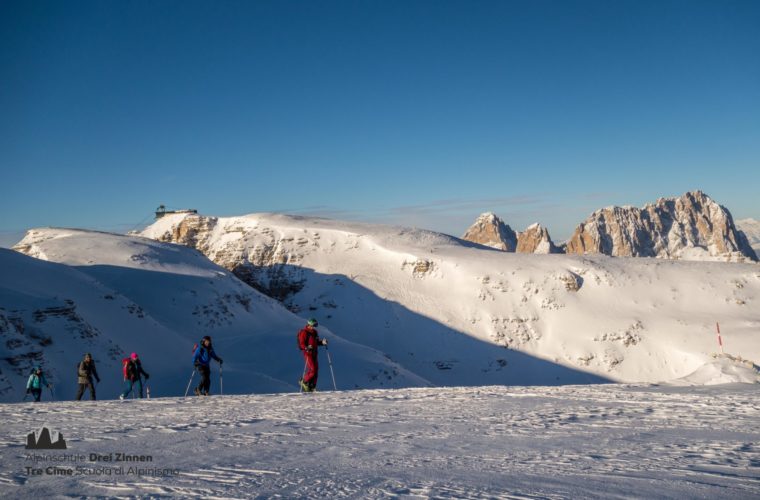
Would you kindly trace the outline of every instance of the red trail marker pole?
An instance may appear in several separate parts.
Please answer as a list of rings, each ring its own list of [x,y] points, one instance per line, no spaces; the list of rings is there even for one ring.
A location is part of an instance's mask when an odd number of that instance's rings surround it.
[[[719,323],[716,322],[717,336],[718,341],[720,348],[721,354],[724,354],[724,352],[721,334],[720,331]]]

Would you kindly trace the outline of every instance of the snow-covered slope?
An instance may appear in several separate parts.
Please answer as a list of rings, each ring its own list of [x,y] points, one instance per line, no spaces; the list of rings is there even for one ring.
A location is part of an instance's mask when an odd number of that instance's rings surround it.
[[[435,384],[533,383],[584,382],[585,372],[618,381],[663,381],[685,377],[712,360],[711,354],[718,350],[714,325],[720,321],[726,350],[757,363],[760,358],[760,265],[595,256],[515,254],[496,251],[430,231],[269,214],[255,214],[241,217],[168,216],[146,229],[145,236],[192,246],[251,285],[284,302],[292,310],[313,315],[339,335],[385,352],[402,365]]]
[[[166,498],[445,498],[468,499],[505,498],[591,499],[652,498],[756,499],[760,497],[760,384],[715,387],[629,387],[614,385],[539,387],[430,388],[277,395],[231,396],[192,399],[172,398],[119,402],[0,405],[0,484],[3,498],[91,497]],[[39,428],[45,422],[65,437],[69,455],[85,455],[84,463],[67,460],[28,460],[33,451],[23,449],[27,433]],[[92,462],[90,454],[117,458],[116,453],[151,457],[151,462]],[[44,473],[49,466],[72,471],[70,475]],[[28,475],[26,467],[42,468],[42,475]],[[60,457],[59,451],[36,454]]]
[[[716,385],[734,383],[748,383],[753,384],[760,383],[760,368],[752,362],[736,356],[715,354],[713,360],[706,363],[690,374],[681,378],[670,382],[675,385]]]
[[[295,335],[305,322],[275,301],[255,291],[193,249],[142,238],[68,229],[31,230],[17,248],[38,259],[0,248],[0,400],[20,401],[31,366],[40,362],[49,373],[59,398],[72,398],[76,388],[76,365],[86,351],[93,353],[103,383],[98,388],[101,399],[117,397],[121,384],[120,358],[134,351],[141,355],[153,396],[183,394],[192,371],[191,356],[194,343],[204,335],[211,335],[218,353],[225,361],[224,391],[235,393],[295,391],[304,363],[296,346]],[[325,328],[320,332],[331,340],[331,354],[340,361],[340,388],[424,385],[428,383],[387,359],[381,352],[345,341]],[[212,390],[218,391],[218,379],[214,376]],[[330,379],[323,378],[322,388]]]
[[[736,223],[737,228],[743,232],[747,238],[750,244],[757,254],[760,255],[760,221],[750,218],[739,220]]]

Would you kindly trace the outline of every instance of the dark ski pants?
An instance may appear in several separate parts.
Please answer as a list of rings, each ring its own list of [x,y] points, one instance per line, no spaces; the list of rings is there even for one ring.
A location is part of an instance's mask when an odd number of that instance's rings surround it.
[[[317,350],[312,351],[304,351],[305,365],[306,366],[305,373],[303,380],[306,385],[313,389],[317,386],[318,370],[318,365]]]
[[[79,385],[76,397],[77,400],[81,400],[85,390],[89,388],[90,392],[90,400],[96,400],[95,384],[91,381],[89,382],[82,384],[81,382]]]
[[[138,379],[134,381],[129,380],[125,380],[125,389],[121,396],[126,399],[134,387],[139,398],[143,398],[143,388],[141,379]]]
[[[210,387],[210,366],[206,365],[197,365],[197,370],[200,375],[201,379],[200,383],[197,388],[201,394],[208,394]]]
[[[34,388],[30,389],[30,392],[33,397],[35,402],[39,402],[41,399],[42,389],[40,388],[37,389]]]

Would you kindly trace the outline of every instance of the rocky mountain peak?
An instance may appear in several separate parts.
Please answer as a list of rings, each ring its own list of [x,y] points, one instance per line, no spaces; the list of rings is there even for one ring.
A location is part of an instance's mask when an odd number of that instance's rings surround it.
[[[466,232],[462,239],[508,252],[549,254],[550,253],[562,253],[551,240],[548,230],[536,222],[523,231],[518,233],[514,231],[497,216],[489,211],[480,215],[473,225]]]
[[[757,256],[743,233],[737,229],[729,211],[701,191],[691,191],[677,198],[659,198],[656,203],[647,205],[642,208],[630,207],[609,207],[596,211],[585,221],[577,227],[566,248],[567,253],[585,254],[598,253],[615,256],[675,258],[717,258],[734,261],[757,260]]]
[[[559,249],[555,246],[550,237],[548,230],[538,223],[534,223],[518,235],[517,253],[538,253],[542,254],[559,253]]]
[[[489,211],[480,215],[473,224],[465,233],[462,239],[508,252],[512,252],[516,251],[517,245],[517,234],[497,216]]]

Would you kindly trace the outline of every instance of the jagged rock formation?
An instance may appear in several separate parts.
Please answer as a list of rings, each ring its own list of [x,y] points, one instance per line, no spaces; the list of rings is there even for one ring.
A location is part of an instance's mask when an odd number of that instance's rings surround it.
[[[481,214],[471,227],[467,230],[462,239],[508,252],[515,252],[517,247],[518,242],[516,233],[498,217],[494,214],[489,212]]]
[[[729,212],[701,191],[694,191],[677,198],[661,198],[654,204],[648,204],[644,208],[626,207],[610,207],[596,211],[585,221],[578,226],[566,247],[566,253],[582,254],[597,253],[616,256],[700,259],[705,258],[716,258],[733,261],[756,261],[757,257],[743,233],[737,229]]]
[[[561,253],[551,240],[547,229],[537,223],[530,226],[523,232],[516,233],[495,214],[488,212],[480,215],[473,225],[467,230],[462,239],[501,250],[508,252],[549,254],[550,253]]]
[[[541,254],[560,253],[560,250],[555,246],[550,237],[548,230],[536,222],[518,235],[518,242],[516,251],[519,253],[537,253]]]

